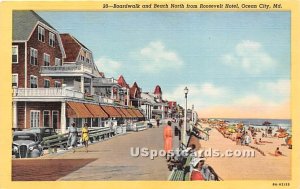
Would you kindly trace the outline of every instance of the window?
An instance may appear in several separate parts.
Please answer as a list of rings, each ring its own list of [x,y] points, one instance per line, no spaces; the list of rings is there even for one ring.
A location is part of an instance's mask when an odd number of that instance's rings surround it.
[[[49,45],[53,47],[55,46],[55,35],[51,32],[49,32]]]
[[[12,74],[12,87],[15,87],[13,86],[18,87],[18,74]]]
[[[89,63],[90,63],[90,62],[89,58],[86,58],[86,62]]]
[[[38,110],[31,110],[30,113],[30,127],[39,127],[40,119],[40,111]]]
[[[57,81],[55,81],[55,86],[56,88],[60,88],[61,86],[61,82]]]
[[[56,58],[55,59],[55,66],[61,66],[62,65],[61,60],[62,59]]]
[[[85,60],[85,57],[82,55],[80,55],[80,60],[83,61]]]
[[[58,122],[59,118],[58,115],[59,117],[59,112],[57,111],[52,111],[52,127],[55,129],[59,128],[58,127]]]
[[[12,49],[12,63],[18,63],[18,46],[13,46]]]
[[[50,55],[49,55],[45,53],[44,54],[44,66],[49,66],[50,64]]]
[[[44,88],[49,88],[50,86],[50,80],[46,79],[44,81]]]
[[[44,110],[43,113],[43,126],[46,127],[50,127],[50,111],[48,110]]]
[[[42,42],[45,42],[45,29],[43,27],[39,26],[38,27],[38,40]]]
[[[38,51],[36,49],[32,48],[30,48],[30,64],[35,65],[39,64],[38,63]]]
[[[38,86],[37,87],[38,80],[37,76],[35,76],[31,75],[30,78],[30,88],[37,88]]]

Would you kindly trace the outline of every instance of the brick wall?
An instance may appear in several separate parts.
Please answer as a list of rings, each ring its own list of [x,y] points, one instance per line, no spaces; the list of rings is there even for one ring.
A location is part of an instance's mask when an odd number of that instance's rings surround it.
[[[58,46],[57,36],[54,37],[56,37],[55,46],[53,47],[52,48],[49,44],[49,32],[45,27],[45,42],[42,42],[38,40],[38,26],[37,26],[31,36],[27,44],[27,62],[28,60],[27,66],[28,64],[27,71],[28,78],[27,81],[27,85],[29,88],[30,84],[30,75],[33,75],[38,76],[38,87],[44,87],[44,79],[49,79],[50,81],[50,87],[54,87],[54,85],[55,81],[59,81],[62,83],[62,79],[52,79],[49,77],[41,77],[40,74],[40,66],[44,66],[44,62],[43,57],[45,52],[46,53],[50,55],[50,66],[54,66],[55,64],[55,58],[60,58],[62,62],[62,54],[59,45]],[[38,51],[38,65],[31,65],[30,62],[30,49],[31,47],[37,49]]]
[[[51,56],[50,57],[50,66],[54,66],[55,64],[55,58],[60,58],[62,62],[62,53],[57,40],[58,35],[54,36],[56,37],[55,42],[55,46],[53,47],[52,48],[49,44],[49,32],[45,27],[45,42],[42,42],[38,40],[38,26],[37,26],[31,36],[27,43],[27,87],[30,88],[30,75],[33,75],[38,77],[38,87],[43,89],[44,85],[44,79],[49,79],[50,81],[50,87],[54,87],[55,85],[55,81],[59,81],[62,85],[62,79],[53,79],[49,77],[42,77],[40,74],[40,67],[44,65],[44,53],[46,53]],[[25,83],[25,43],[14,43],[11,45],[18,45],[19,47],[18,51],[19,53],[19,63],[17,64],[13,64],[12,67],[12,73],[18,73],[19,75],[19,85],[20,89],[25,87],[24,81]],[[31,65],[30,62],[30,49],[31,47],[38,50],[38,65]]]
[[[12,73],[17,73],[18,75],[18,87],[22,88],[26,87],[24,86],[25,76],[25,71],[24,73],[25,67],[25,43],[12,43],[13,46],[18,46],[18,63],[16,64],[12,64]]]
[[[50,127],[52,127],[52,111],[58,111],[58,128],[56,129],[60,129],[60,124],[61,106],[61,102],[26,102],[26,122],[27,128],[30,128],[30,111],[33,110],[39,110],[40,112],[40,127],[43,127],[43,111],[46,110],[50,110]],[[18,127],[19,126],[22,128],[24,128],[24,123],[23,126],[18,123]],[[23,115],[19,115],[18,113],[18,117],[22,116]],[[24,114],[23,116],[24,117]]]

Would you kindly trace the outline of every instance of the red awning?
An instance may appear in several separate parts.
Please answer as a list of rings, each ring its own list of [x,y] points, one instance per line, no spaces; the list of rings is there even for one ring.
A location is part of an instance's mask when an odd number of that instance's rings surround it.
[[[124,108],[120,108],[121,111],[125,114],[126,118],[132,118],[132,116],[128,111],[128,110]]]
[[[108,117],[113,117],[118,118],[123,116],[113,107],[111,106],[101,106],[104,111],[110,116]]]
[[[139,111],[141,110],[136,109],[134,110],[133,110],[136,115],[140,118],[144,117],[144,115]]]
[[[94,117],[94,115],[90,113],[90,112],[83,103],[75,102],[67,102],[67,111],[66,111],[68,119],[69,118],[90,118]]]
[[[132,109],[127,109],[129,113],[130,113],[132,117],[137,118],[139,116],[136,115]]]
[[[126,118],[126,116],[121,110],[121,108],[117,107],[114,108],[118,111],[118,113],[124,118]]]
[[[85,105],[87,108],[91,113],[91,115],[92,113],[94,117],[99,118],[107,118],[109,117],[107,113],[106,115],[106,113],[99,105],[93,104],[85,104]]]

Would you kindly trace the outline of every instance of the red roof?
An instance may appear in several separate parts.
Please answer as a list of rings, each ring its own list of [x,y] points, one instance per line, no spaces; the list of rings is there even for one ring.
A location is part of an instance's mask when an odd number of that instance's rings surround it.
[[[123,76],[124,75],[120,75],[120,77],[118,79],[118,84],[122,87],[129,88],[129,86],[126,82]]]
[[[65,49],[66,57],[64,61],[67,62],[75,62],[77,58],[81,48],[80,42],[75,38],[69,34],[60,34],[62,41],[64,49]]]
[[[162,91],[160,86],[158,85],[155,87],[154,94],[162,94]]]
[[[139,98],[140,96],[141,91],[139,87],[135,81],[134,83],[130,89],[130,98],[134,99],[135,98]]]

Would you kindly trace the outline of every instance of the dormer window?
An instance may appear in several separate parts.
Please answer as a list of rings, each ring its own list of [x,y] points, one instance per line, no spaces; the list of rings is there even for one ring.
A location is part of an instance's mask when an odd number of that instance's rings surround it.
[[[38,40],[42,42],[45,42],[45,29],[43,27],[39,26],[38,27]]]
[[[55,45],[55,34],[51,32],[49,32],[49,45],[52,47],[56,46]]]

